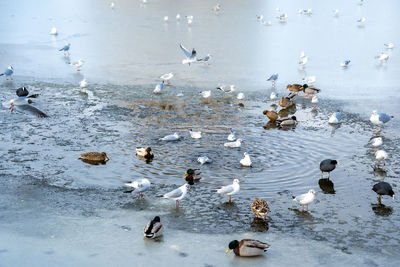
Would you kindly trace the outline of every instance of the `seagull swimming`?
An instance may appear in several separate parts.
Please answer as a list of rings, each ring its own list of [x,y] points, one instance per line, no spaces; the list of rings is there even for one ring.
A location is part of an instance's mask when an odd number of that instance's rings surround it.
[[[196,133],[196,131],[192,131],[192,130],[191,128],[189,132],[191,137],[191,138],[196,139],[200,139],[202,137],[202,133],[201,131],[197,131]]]
[[[392,117],[393,119],[393,116],[391,116],[385,113],[381,113],[376,111],[377,110],[373,110],[371,113],[370,120],[372,123],[379,126],[384,124],[391,120]]]
[[[71,44],[69,42],[68,44],[61,48],[59,51],[63,51],[64,52],[64,56],[68,55],[66,54],[70,55],[69,51],[70,47]]]
[[[228,135],[227,140],[230,141],[235,141],[236,140],[236,136],[234,132],[230,131],[232,132]]]
[[[243,100],[245,97],[244,93],[241,92],[237,94],[237,99],[239,100]]]
[[[56,28],[54,27],[52,27],[50,33],[50,35],[57,35],[58,33]]]
[[[225,143],[224,144],[225,147],[236,148],[241,147],[241,142],[242,144],[243,140],[239,138],[238,140],[237,138],[237,140],[233,142],[229,142]]]
[[[376,147],[380,147],[383,143],[383,138],[379,136],[378,137],[374,137],[370,139],[372,146],[376,148]]]
[[[267,81],[271,81],[273,87],[274,85],[275,87],[275,82],[276,82],[279,76],[278,74],[272,74],[267,80]]]
[[[12,76],[14,72],[14,70],[12,66],[10,65],[4,72],[0,74],[0,76],[3,76],[3,74],[6,78],[7,81],[9,76],[11,80],[13,80]]]
[[[167,85],[168,85],[172,84],[170,82],[170,78],[171,80],[174,76],[174,74],[172,73],[165,73],[167,74],[162,74],[164,75],[160,76],[160,80],[161,78],[165,83],[166,81]]]
[[[341,61],[340,66],[344,68],[348,67],[348,65],[349,65],[351,61],[350,60],[346,60],[342,62]]]
[[[84,62],[82,59],[78,59],[80,60],[70,63],[69,62],[70,65],[75,67],[77,70],[78,71],[80,71],[80,68],[83,66]]]
[[[198,53],[196,51],[193,47],[192,52],[189,52],[181,43],[180,46],[181,49],[184,53],[186,57],[186,59],[182,60],[182,64],[188,64],[190,67],[190,64],[196,62],[197,60],[196,54]]]
[[[176,206],[178,209],[179,205],[179,200],[183,199],[186,195],[188,191],[189,189],[190,191],[190,185],[186,183],[187,184],[185,184],[170,192],[163,195],[163,199],[164,198],[172,199],[176,201]]]
[[[202,165],[208,163],[212,163],[212,159],[208,158],[210,157],[205,156],[201,156],[197,158],[197,161]]]
[[[385,161],[388,156],[387,152],[383,150],[379,150],[375,152],[375,157],[378,162],[378,167],[380,166],[380,162],[383,161],[385,167]]]
[[[125,191],[126,193],[139,194],[139,198],[143,198],[143,192],[147,191],[150,187],[151,184],[149,180],[145,178],[141,179],[139,179],[135,181],[129,183],[125,183],[126,186],[134,188],[132,190],[126,191]]]
[[[329,119],[329,124],[340,124],[342,122],[341,113],[339,112],[333,112],[333,113]]]
[[[164,85],[164,79],[161,83],[157,84],[154,90],[153,89],[153,93],[157,94],[161,93],[162,89],[163,91]]]
[[[312,97],[311,103],[313,104],[317,104],[319,101],[317,96],[316,95]]]
[[[232,202],[231,196],[238,193],[240,190],[240,184],[239,186],[240,181],[238,179],[234,179],[233,183],[230,185],[224,186],[217,190],[217,193],[227,195],[229,196],[229,202]]]
[[[308,192],[308,193],[300,195],[296,197],[293,197],[293,200],[296,201],[302,205],[302,211],[304,211],[304,206],[306,205],[308,211],[308,205],[314,200],[316,193],[313,189],[310,189]]]
[[[203,91],[199,94],[201,94],[203,98],[209,98],[211,95],[211,90],[207,90],[209,91]]]
[[[159,139],[159,140],[166,141],[176,141],[180,139],[180,136],[175,132],[174,134],[165,136]]]
[[[251,167],[252,163],[252,162],[248,153],[246,151],[244,154],[244,158],[240,160],[240,164],[243,166],[247,167]]]
[[[80,87],[82,88],[86,88],[87,84],[87,83],[86,79],[82,79],[84,80],[80,81]]]

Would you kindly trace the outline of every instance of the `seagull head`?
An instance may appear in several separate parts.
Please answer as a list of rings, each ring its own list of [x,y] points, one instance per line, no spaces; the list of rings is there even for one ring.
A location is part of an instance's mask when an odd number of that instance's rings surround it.
[[[316,192],[312,189],[311,189],[307,192],[310,194],[316,195]]]
[[[235,184],[239,184],[241,182],[237,179],[234,179],[233,183]]]
[[[370,113],[373,115],[375,115],[377,111],[375,110],[374,110]]]
[[[13,70],[13,67],[10,65],[8,68],[8,69]]]

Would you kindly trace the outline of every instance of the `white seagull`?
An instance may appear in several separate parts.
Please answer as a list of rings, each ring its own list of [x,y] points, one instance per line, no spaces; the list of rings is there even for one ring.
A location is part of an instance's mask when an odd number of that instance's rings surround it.
[[[231,133],[228,135],[227,140],[230,141],[235,141],[236,140],[236,136],[234,132],[232,130]]]
[[[183,199],[186,195],[187,193],[190,189],[190,185],[186,183],[178,188],[170,192],[163,195],[163,199],[164,198],[172,199],[176,201],[176,206],[178,209],[179,205],[179,200]]]
[[[70,63],[69,62],[70,65],[75,67],[77,70],[78,71],[80,71],[80,68],[83,66],[84,62],[82,59],[78,59],[80,60]]]
[[[166,81],[167,85],[168,85],[172,84],[170,82],[170,78],[171,80],[174,76],[174,74],[172,73],[165,73],[167,74],[162,74],[164,75],[160,76],[160,80],[161,78],[165,83]]]
[[[386,62],[387,62],[387,61],[389,57],[389,55],[385,53],[382,53],[374,58],[378,59],[381,63],[382,64]]]
[[[235,85],[225,86],[227,85],[223,85],[216,88],[217,89],[223,91],[225,93],[233,93],[231,92],[235,91],[236,87],[235,89]]]
[[[271,92],[270,96],[270,100],[274,101],[278,98],[278,94],[274,93],[276,92]]]
[[[243,166],[247,167],[251,167],[252,163],[252,162],[248,153],[246,151],[244,154],[244,158],[240,160],[240,164]]]
[[[157,84],[154,90],[153,89],[153,93],[158,94],[160,94],[164,87],[164,79],[161,83]]]
[[[84,80],[80,81],[80,87],[82,88],[86,88],[87,84],[87,83],[86,79],[82,79]]]
[[[202,132],[200,131],[193,131],[191,128],[189,132],[191,137],[191,138],[196,139],[200,139],[202,136]]]
[[[241,92],[237,94],[237,99],[239,100],[243,100],[245,97],[244,93]]]
[[[188,64],[190,67],[190,64],[196,62],[197,60],[196,54],[197,54],[196,50],[193,48],[191,52],[185,48],[181,43],[180,46],[181,49],[184,53],[186,57],[187,58],[182,60],[182,64]]]
[[[381,137],[374,137],[370,139],[372,146],[376,148],[381,146],[383,143],[383,138]]]
[[[241,142],[242,144],[243,140],[239,138],[238,140],[237,138],[237,140],[233,142],[229,142],[225,143],[224,144],[225,147],[236,148],[242,147],[241,146]]]
[[[143,198],[143,192],[147,191],[150,187],[151,184],[149,180],[145,178],[130,182],[132,183],[125,183],[126,186],[134,188],[134,189],[130,191],[125,191],[134,194],[139,194],[139,198]]]
[[[231,202],[232,201],[231,196],[238,193],[240,190],[240,184],[239,186],[240,181],[238,179],[234,179],[233,183],[230,185],[224,186],[217,190],[217,193],[227,195],[229,196],[229,202]]]
[[[319,101],[317,96],[316,95],[312,97],[311,103],[313,104],[317,104]]]
[[[384,44],[385,48],[388,49],[393,49],[394,48],[394,44],[392,43],[387,43],[389,44]]]
[[[316,193],[313,189],[310,189],[308,192],[308,193],[300,195],[296,197],[293,197],[293,200],[296,201],[302,205],[302,211],[304,211],[304,206],[306,205],[308,211],[308,205],[314,200]]]
[[[159,139],[159,140],[166,141],[176,141],[180,139],[180,135],[179,137],[178,133],[175,132],[174,134],[165,136]]]
[[[378,112],[375,110],[374,109],[371,113],[370,120],[372,123],[379,126],[382,125],[387,122],[390,121],[393,116],[391,116],[385,113]]]
[[[50,35],[57,35],[58,33],[56,28],[54,27],[52,27],[50,33]]]
[[[203,91],[199,94],[201,94],[203,98],[209,98],[211,95],[211,91],[209,90],[207,91]]]
[[[342,121],[341,117],[341,113],[339,112],[333,112],[330,118],[329,119],[329,124],[340,124]]]
[[[197,158],[197,161],[202,165],[208,163],[212,163],[212,159],[208,158],[210,157],[205,156],[201,156]]]
[[[304,68],[308,61],[308,57],[304,57],[299,61],[299,65]]]
[[[378,167],[380,166],[380,162],[383,161],[385,167],[385,161],[388,156],[387,152],[383,150],[379,150],[375,152],[375,157],[378,162]]]

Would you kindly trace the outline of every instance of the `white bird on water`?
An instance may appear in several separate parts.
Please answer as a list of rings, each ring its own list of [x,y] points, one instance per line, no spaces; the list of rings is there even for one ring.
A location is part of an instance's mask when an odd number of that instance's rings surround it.
[[[242,147],[241,146],[241,142],[242,144],[243,140],[239,138],[238,140],[237,138],[237,140],[233,142],[229,142],[225,143],[224,144],[225,147],[236,148]]]
[[[179,200],[181,200],[185,197],[187,193],[190,189],[190,185],[186,183],[178,188],[170,192],[163,195],[163,199],[164,198],[172,199],[176,201],[176,206],[178,209],[179,205]]]
[[[57,35],[58,33],[56,28],[54,27],[52,27],[50,33],[52,35]]]
[[[201,94],[203,98],[209,98],[211,95],[211,90],[207,90],[209,91],[203,91],[199,94]]]
[[[293,198],[294,201],[296,201],[302,205],[302,211],[304,211],[304,206],[306,205],[308,211],[308,205],[314,200],[316,193],[313,189],[311,189],[307,192],[309,193],[304,194],[294,197]]]
[[[383,165],[385,166],[386,165],[385,162],[386,158],[387,160],[388,155],[386,151],[382,150],[379,150],[375,152],[375,157],[378,162],[378,167],[380,166],[380,162],[383,161]]]
[[[248,153],[246,151],[244,154],[244,158],[240,160],[240,164],[243,166],[247,167],[251,167],[252,163],[252,162]]]
[[[176,141],[180,139],[180,135],[179,137],[178,133],[175,132],[174,134],[165,136],[159,139],[159,140],[166,141]]]
[[[210,157],[205,156],[201,156],[197,158],[197,161],[202,165],[208,163],[212,163],[212,159],[208,158]]]
[[[80,87],[82,88],[86,88],[87,84],[87,83],[86,79],[82,79],[84,80],[80,81]]]
[[[126,191],[127,193],[138,194],[141,199],[144,195],[142,194],[149,189],[151,184],[149,180],[145,178],[130,182],[132,183],[125,183],[126,186],[134,188],[132,191]]]
[[[244,93],[241,92],[237,94],[237,99],[239,100],[243,100],[245,97]]]
[[[372,146],[376,148],[381,146],[383,143],[383,138],[378,136],[379,137],[375,137],[371,138],[371,141],[370,139]]]
[[[384,113],[378,112],[375,110],[374,109],[371,113],[370,120],[372,123],[379,126],[384,124],[391,120],[394,117]]]
[[[200,139],[202,136],[202,132],[200,131],[192,131],[192,130],[191,128],[189,132],[191,137],[191,138],[196,139]]]
[[[240,181],[238,179],[234,179],[233,183],[230,185],[224,186],[217,190],[217,193],[227,195],[229,196],[229,202],[232,202],[231,196],[238,193],[240,190],[240,184],[239,186]]]
[[[235,141],[236,140],[236,136],[234,132],[231,130],[231,131],[227,138],[228,141]]]
[[[167,85],[168,85],[172,84],[170,82],[170,78],[171,80],[174,76],[174,74],[172,73],[165,73],[167,74],[162,74],[164,75],[160,76],[160,80],[161,78],[165,83],[166,81]]]
[[[329,119],[329,124],[340,124],[342,122],[341,113],[339,112],[333,112],[333,113]]]
[[[317,96],[316,95],[312,97],[311,103],[313,104],[317,104],[319,101]]]
[[[227,85],[223,85],[216,88],[217,89],[223,91],[225,93],[230,93],[234,92],[236,88],[235,85],[225,86]]]
[[[162,89],[163,91],[164,85],[164,79],[161,83],[157,84],[154,90],[153,89],[153,93],[157,94],[161,93]]]

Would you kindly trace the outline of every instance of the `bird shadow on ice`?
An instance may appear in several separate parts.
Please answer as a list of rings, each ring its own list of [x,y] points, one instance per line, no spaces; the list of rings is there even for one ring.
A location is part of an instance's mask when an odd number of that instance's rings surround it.
[[[371,204],[372,209],[374,213],[378,216],[388,216],[392,214],[393,212],[393,208],[388,206],[383,205],[385,204],[381,204],[377,203],[379,204]]]
[[[321,178],[318,183],[322,191],[326,194],[335,194],[334,185],[334,184],[330,179],[326,178]]]
[[[137,198],[133,198],[130,202],[125,204],[123,207],[125,209],[145,210],[150,207],[150,202],[145,198],[141,198],[135,197]]]
[[[296,209],[290,208],[288,208],[288,209],[293,211],[295,214],[304,219],[312,219],[314,218],[309,211]]]
[[[269,230],[269,225],[268,221],[262,218],[258,218],[254,217],[252,222],[250,224],[251,227],[254,231],[259,232],[265,232]]]

